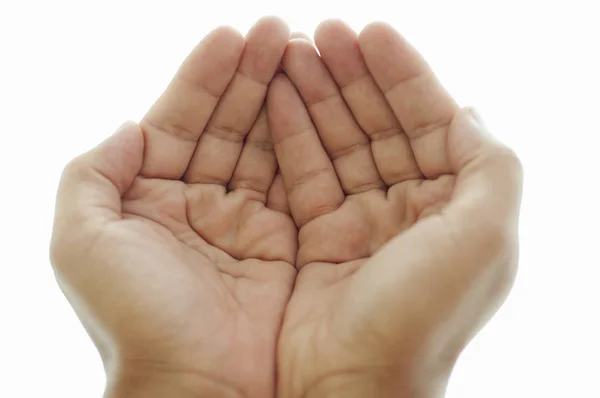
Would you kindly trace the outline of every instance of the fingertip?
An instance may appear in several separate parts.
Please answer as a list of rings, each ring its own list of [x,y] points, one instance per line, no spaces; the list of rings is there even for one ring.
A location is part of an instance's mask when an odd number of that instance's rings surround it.
[[[315,48],[310,41],[303,38],[291,38],[287,44],[285,54],[289,56],[289,54],[295,54],[298,52],[315,52]]]
[[[389,23],[381,21],[376,21],[368,24],[363,28],[359,34],[359,39],[367,40],[370,39],[375,38],[378,36],[393,34],[396,30]]]
[[[188,76],[184,79],[199,78],[198,69],[202,69],[201,66],[212,65],[208,74],[212,74],[214,68],[218,67],[220,71],[226,70],[233,72],[237,66],[243,52],[245,45],[245,40],[241,33],[232,27],[227,25],[221,25],[209,32],[199,44],[194,48],[180,67],[179,72]],[[210,89],[209,92],[216,96],[220,96],[223,84],[228,83],[231,77],[227,72],[226,82],[220,81],[216,82],[212,81],[209,85]],[[215,86],[216,93],[211,89]]]
[[[289,34],[289,27],[286,21],[282,17],[275,15],[267,15],[262,17],[257,20],[254,26],[261,25],[265,25],[270,26],[276,29],[288,30]]]
[[[265,85],[269,84],[274,74],[280,70],[280,63],[288,41],[290,33],[288,25],[279,17],[271,16],[260,18],[247,34],[245,40],[246,45],[242,59],[239,66],[239,70],[242,74],[251,78]]]
[[[131,154],[133,158],[138,157],[139,153],[139,148],[144,146],[144,140],[143,131],[137,122],[127,120],[117,129],[115,131],[109,139],[105,140],[106,145],[119,145],[126,150],[129,149],[135,152]],[[116,144],[110,144],[115,141],[119,143]],[[126,143],[120,143],[125,139]]]
[[[126,130],[129,130],[133,128],[139,128],[138,124],[133,121],[129,120],[127,120],[121,124],[115,131],[113,134],[114,135],[119,134]]]
[[[114,135],[121,135],[129,137],[133,140],[142,142],[133,145],[139,145],[139,144],[143,145],[143,141],[144,139],[143,135],[143,131],[139,124],[131,120],[127,120],[115,131]]]
[[[329,43],[334,44],[337,38],[342,38],[345,36],[356,36],[356,32],[346,23],[340,19],[329,19],[320,23],[317,27],[314,34],[315,42],[319,48],[324,45]]]
[[[463,107],[457,111],[452,120],[450,127],[448,147],[450,165],[455,173],[460,172],[465,166],[482,157],[499,150],[502,151],[509,150],[491,134],[478,113],[474,107]]]
[[[127,190],[142,167],[144,150],[144,139],[142,130],[138,124],[132,121],[126,121],[107,138],[95,147],[71,160],[64,169],[62,180],[78,182],[82,179],[94,179],[97,172],[115,186],[121,195]]]
[[[288,42],[281,63],[283,70],[290,70],[294,64],[302,63],[310,57],[311,55],[316,54],[316,50],[312,43],[303,39],[293,39]]]
[[[329,18],[322,21],[322,22],[318,24],[316,29],[315,30],[315,34],[322,31],[327,30],[331,27],[333,26],[340,25],[346,25],[346,24],[342,19],[338,18]]]
[[[518,216],[520,203],[522,194],[524,174],[522,161],[514,150],[497,141],[492,142],[481,136],[481,126],[472,122],[468,109],[462,109],[457,115],[456,120],[451,127],[452,131],[449,135],[449,158],[452,172],[458,176],[453,193],[455,209],[471,209],[477,212],[481,217],[478,221],[483,225],[493,225],[508,222]],[[493,212],[481,213],[481,207],[494,208]]]
[[[187,59],[181,67],[191,76],[198,77],[197,70],[200,65],[205,65],[209,64],[216,69],[218,67],[221,71],[225,70],[229,71],[223,77],[227,81],[213,81],[208,85],[210,88],[209,93],[219,97],[223,89],[223,85],[228,83],[240,60],[246,44],[245,40],[242,34],[231,26],[223,25],[216,28],[208,34],[190,54]],[[210,75],[215,69],[211,68]],[[213,58],[209,61],[207,57]]]
[[[386,22],[374,22],[365,26],[359,34],[357,40],[360,49],[366,58],[377,56],[387,49],[389,49],[391,44],[395,42],[397,43],[402,37],[396,29]]]
[[[487,129],[484,119],[476,108],[472,106],[470,106],[466,107],[466,108],[475,122],[481,125],[482,127]]]
[[[313,42],[312,41],[311,37],[307,34],[303,32],[296,31],[291,33],[289,38],[290,42],[292,40],[299,39],[304,40],[309,42]]]
[[[100,158],[105,160],[100,162],[110,163],[113,166],[130,175],[131,178],[138,173],[142,166],[144,153],[145,142],[144,133],[138,123],[128,120],[119,127],[112,136],[97,147],[96,152]],[[117,184],[122,192],[121,184]]]
[[[318,24],[314,32],[315,41],[317,41],[317,38],[327,34],[331,30],[333,26],[340,24],[344,24],[343,23],[340,19],[327,19]]]
[[[254,47],[266,49],[270,49],[276,52],[281,52],[280,57],[285,49],[288,40],[290,35],[290,29],[287,23],[281,18],[277,16],[266,16],[261,18],[255,23],[247,34],[245,39],[246,43],[253,43]]]
[[[244,37],[238,30],[233,27],[229,25],[221,25],[214,29],[207,35],[207,39],[211,39],[217,41],[221,44],[227,46],[227,48],[236,49],[242,50],[244,46],[245,42]]]
[[[281,18],[277,16],[266,16],[261,18],[255,23],[246,36],[247,38],[251,36],[257,32],[257,31],[264,32],[265,36],[269,37],[272,40],[283,40],[285,43],[289,37],[290,33],[290,29],[288,24]]]
[[[496,140],[490,132],[485,123],[482,116],[476,108],[472,106],[467,106],[459,109],[455,116],[458,119],[457,123],[469,124],[471,130],[487,140],[496,142]]]

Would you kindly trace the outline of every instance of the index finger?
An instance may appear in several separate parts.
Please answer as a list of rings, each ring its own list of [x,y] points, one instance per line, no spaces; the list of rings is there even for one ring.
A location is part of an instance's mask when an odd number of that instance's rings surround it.
[[[420,54],[392,27],[383,23],[375,23],[366,27],[359,36],[359,44],[368,68],[387,100],[410,140],[412,149],[421,172],[428,178],[436,178],[440,175],[451,173],[446,144],[449,125],[459,108],[457,103],[440,83],[429,66]]]
[[[157,178],[179,179],[184,173],[196,147],[198,138],[204,129],[222,95],[233,77],[241,57],[245,43],[243,36],[232,28],[221,27],[214,30],[202,40],[186,59],[165,91],[144,117],[140,123],[145,136],[145,152],[141,174],[146,177]]]

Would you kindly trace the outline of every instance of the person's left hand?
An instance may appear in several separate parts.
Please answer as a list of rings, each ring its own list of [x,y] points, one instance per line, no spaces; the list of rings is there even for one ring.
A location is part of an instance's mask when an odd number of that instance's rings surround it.
[[[474,112],[460,107],[439,82],[421,55],[389,25],[372,23],[358,36],[342,23],[329,21],[318,29],[314,39],[321,56],[310,43],[298,40],[288,44],[282,65],[286,75],[275,76],[267,96],[267,111],[276,154],[287,193],[289,207],[299,229],[298,276],[285,315],[278,347],[278,393],[281,398],[312,397],[440,397],[459,353],[505,298],[515,275],[518,243],[517,234],[522,171],[516,154],[491,137]]]

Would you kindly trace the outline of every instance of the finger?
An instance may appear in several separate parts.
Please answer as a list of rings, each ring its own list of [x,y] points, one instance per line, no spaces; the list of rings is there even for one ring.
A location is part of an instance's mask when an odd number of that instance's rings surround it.
[[[305,40],[309,42],[313,42],[312,41],[311,37],[307,34],[302,32],[292,32],[290,35],[290,40],[299,39]]]
[[[287,214],[291,214],[283,180],[280,173],[277,173],[270,188],[268,195],[267,205],[266,206],[270,209],[283,213]]]
[[[56,247],[72,234],[83,234],[85,229],[96,229],[97,233],[107,222],[121,219],[121,197],[131,186],[142,166],[144,150],[144,140],[142,131],[137,124],[130,122],[125,124],[114,134],[97,147],[70,162],[65,169],[62,175],[57,195],[53,237],[53,247]],[[63,249],[76,245],[60,244]]]
[[[222,27],[213,31],[196,47],[182,64],[174,78],[165,91],[145,116],[140,123],[145,135],[146,149],[141,175],[147,177],[178,179],[183,175],[194,152],[199,137],[236,70],[244,47],[243,37],[231,28]]]
[[[461,317],[460,326],[472,331],[494,312],[511,286],[516,270],[518,249],[518,220],[522,186],[522,168],[516,154],[489,136],[484,126],[466,109],[461,109],[451,121],[448,140],[450,168],[457,176],[451,200],[436,217],[426,217],[406,231],[373,256],[369,267],[361,268],[362,277],[355,278],[357,290],[366,287],[378,292],[368,305],[391,310],[401,307],[409,311],[418,311],[426,305],[428,316],[423,317],[422,312],[409,314],[409,318],[425,324],[412,326],[424,331],[439,330],[439,321],[457,315]],[[400,253],[411,253],[403,258],[402,267],[397,267]],[[478,303],[477,308],[465,305],[465,298],[474,303]],[[419,306],[413,306],[415,297],[420,297]],[[399,290],[398,285],[410,287]]]
[[[315,49],[311,44],[303,40],[293,40],[288,45],[282,62],[284,70],[296,87],[307,107],[320,137],[324,147],[332,161],[344,191],[348,194],[358,193],[383,186],[373,159],[370,146],[370,141],[356,122],[343,99],[335,82],[326,69]]]
[[[291,213],[296,223],[300,227],[316,217],[325,214],[338,208],[344,200],[344,194],[338,180],[332,164],[320,141],[304,104],[291,81],[284,75],[280,74],[276,76],[271,84],[267,97],[267,113],[276,155],[287,195]]]
[[[266,113],[264,107],[247,137],[236,167],[229,185],[229,190],[247,190],[254,200],[266,203],[269,189],[273,181],[277,168],[277,164],[267,120]]]
[[[312,38],[308,35],[302,32],[291,32],[289,40],[300,39],[305,40],[311,43],[313,43]],[[283,68],[281,64],[279,65],[276,73],[281,73],[283,72]]]
[[[512,151],[492,137],[474,109],[470,108],[462,108],[456,115],[452,121],[448,138],[449,160],[452,172],[457,174],[457,180],[453,193],[453,199],[446,210],[451,213],[455,208],[458,214],[461,209],[471,208],[475,213],[482,210],[481,204],[493,210],[486,213],[487,216],[500,220],[516,220],[521,196],[522,176],[522,167],[516,155]],[[493,223],[494,221],[481,214],[477,216],[477,223]],[[479,205],[473,207],[474,202]]]
[[[421,55],[397,32],[391,26],[381,23],[374,23],[366,27],[359,36],[359,45],[369,70],[388,101],[409,139],[418,165],[422,173],[428,178],[433,178],[450,172],[446,141],[449,124],[458,109],[458,105],[440,83]]]
[[[371,150],[379,173],[385,183],[389,186],[410,179],[420,178],[421,174],[413,154],[408,138],[404,132],[389,105],[385,97],[375,82],[366,65],[359,48],[356,33],[347,25],[341,21],[333,20],[322,23],[317,29],[315,35],[315,41],[323,61],[339,87],[342,95],[360,127],[371,138]]]
[[[191,183],[210,183],[226,185],[230,179],[242,150],[244,140],[257,117],[264,102],[268,84],[271,80],[279,64],[289,37],[288,26],[278,18],[268,17],[257,22],[247,35],[245,48],[238,70],[224,94],[212,117],[201,136],[194,154],[184,177],[185,181]]]

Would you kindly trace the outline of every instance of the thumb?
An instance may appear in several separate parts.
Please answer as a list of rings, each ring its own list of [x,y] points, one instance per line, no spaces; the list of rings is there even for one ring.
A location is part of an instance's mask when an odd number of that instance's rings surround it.
[[[509,226],[516,223],[519,212],[522,190],[522,183],[523,175],[521,163],[515,153],[492,136],[476,111],[472,108],[463,108],[455,116],[450,126],[448,137],[448,147],[450,164],[457,177],[451,201],[446,207],[445,212],[448,216],[454,214],[462,218],[472,215],[471,221],[481,226],[485,223],[489,226],[496,226],[500,223]]]
[[[72,160],[64,169],[57,194],[54,229],[56,234],[67,229],[76,231],[85,226],[98,226],[103,225],[108,221],[120,219],[121,213],[121,197],[130,187],[142,166],[144,143],[142,132],[138,125],[132,122],[126,122],[117,131],[98,146]]]
[[[521,165],[515,153],[493,138],[479,118],[469,109],[461,109],[454,117],[449,127],[447,147],[450,164],[456,177],[451,199],[438,215],[424,218],[401,234],[387,247],[373,257],[371,266],[360,270],[365,276],[362,288],[378,292],[374,308],[402,308],[404,316],[399,318],[398,327],[405,327],[406,319],[413,320],[413,329],[421,333],[420,338],[435,342],[432,349],[447,350],[441,357],[455,358],[465,344],[501,303],[514,279],[518,249],[517,231],[522,181]]]

